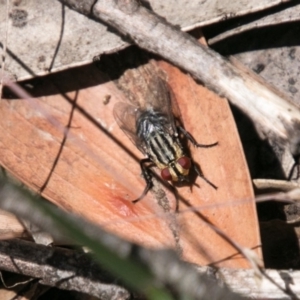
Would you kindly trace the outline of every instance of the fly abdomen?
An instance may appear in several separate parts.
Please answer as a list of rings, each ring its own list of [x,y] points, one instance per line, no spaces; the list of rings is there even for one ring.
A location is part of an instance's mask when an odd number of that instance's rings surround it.
[[[158,164],[159,167],[161,168],[166,166],[176,159],[176,151],[174,141],[171,136],[163,132],[158,131],[160,132],[152,132],[147,142],[148,146],[148,154],[151,159]],[[162,167],[159,166],[161,165]]]

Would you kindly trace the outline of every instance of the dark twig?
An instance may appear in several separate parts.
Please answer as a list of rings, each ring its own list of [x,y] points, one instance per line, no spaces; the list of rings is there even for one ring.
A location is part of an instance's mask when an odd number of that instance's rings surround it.
[[[81,252],[68,250],[55,247],[55,248],[40,245],[30,242],[19,240],[10,240],[6,241],[0,241],[0,269],[40,279],[38,283],[67,290],[73,290],[88,294],[97,297],[101,296],[101,299],[129,299],[129,292],[124,288],[108,282],[104,281],[105,276],[107,279],[107,274],[100,269],[91,258]]]

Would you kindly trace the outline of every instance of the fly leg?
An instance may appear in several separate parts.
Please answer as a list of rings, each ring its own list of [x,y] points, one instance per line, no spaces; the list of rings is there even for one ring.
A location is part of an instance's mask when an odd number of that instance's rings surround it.
[[[213,184],[213,183],[206,178],[200,168],[196,165],[194,164],[196,163],[193,163],[193,167],[199,177],[200,177],[205,181],[211,186],[215,189],[217,190],[219,188]]]
[[[208,148],[215,146],[219,143],[218,142],[211,144],[198,144],[191,134],[184,129],[183,127],[179,126],[179,130],[184,134],[187,139],[191,141],[193,145],[197,147]],[[205,181],[211,186],[215,189],[217,189],[217,186],[216,186],[210,181],[206,178],[201,170],[198,166],[193,163],[193,167],[199,177],[200,177]]]
[[[140,165],[142,172],[142,174],[146,182],[146,186],[143,192],[140,197],[139,197],[131,202],[136,203],[144,198],[150,189],[153,187],[152,176],[151,172],[149,170],[149,166],[144,165],[147,163],[151,163],[152,162],[149,158],[145,158],[140,161]]]
[[[191,141],[193,145],[197,147],[208,148],[215,146],[219,143],[217,142],[216,142],[212,144],[198,144],[191,134],[184,129],[183,127],[179,126],[178,129],[184,134],[187,139]],[[199,176],[201,177],[200,174]]]

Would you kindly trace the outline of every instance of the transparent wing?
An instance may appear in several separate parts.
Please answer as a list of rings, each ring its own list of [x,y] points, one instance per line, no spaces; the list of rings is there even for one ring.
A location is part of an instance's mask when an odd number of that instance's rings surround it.
[[[140,81],[144,81],[145,89],[145,96],[140,106],[146,109],[150,107],[159,110],[167,114],[171,113],[171,104],[170,100],[169,87],[167,86],[165,73],[156,66],[152,61],[146,65],[140,67],[136,70],[139,71]]]
[[[145,82],[147,88],[145,92],[145,96],[143,100],[140,105],[144,109],[153,109],[162,113],[166,116],[169,122],[165,125],[165,129],[171,134],[176,134],[177,132],[175,121],[174,114],[179,117],[179,111],[177,103],[172,101],[176,99],[171,98],[172,93],[170,88],[166,81],[166,74],[160,69],[156,65],[154,61],[150,61],[150,63],[139,68],[140,76]]]
[[[151,61],[148,63],[140,66],[134,69],[129,69],[118,79],[118,87],[121,89],[132,106],[132,108],[125,108],[124,105],[120,105],[120,108],[116,108],[115,116],[118,115],[117,119],[120,126],[137,146],[141,148],[141,142],[137,140],[134,134],[136,130],[135,126],[138,115],[134,109],[135,107],[141,112],[149,110],[154,110],[164,115],[167,121],[164,125],[164,129],[171,135],[177,135],[177,131],[174,116],[174,106],[172,106],[171,95],[170,89],[166,81],[166,74],[156,65],[155,61]],[[130,119],[130,121],[125,119],[123,111],[126,113],[126,118]]]
[[[142,144],[140,140],[138,138],[136,134],[136,122],[140,115],[140,111],[139,108],[129,104],[123,102],[119,102],[115,104],[113,111],[114,117],[117,122],[119,126],[135,145],[143,152]]]

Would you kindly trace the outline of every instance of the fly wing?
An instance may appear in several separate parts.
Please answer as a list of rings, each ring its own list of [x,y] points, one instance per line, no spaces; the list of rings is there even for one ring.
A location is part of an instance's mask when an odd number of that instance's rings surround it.
[[[165,82],[165,84],[167,87],[169,95],[169,99],[170,105],[169,104],[170,110],[170,115],[172,116],[172,120],[170,121],[176,133],[177,133],[177,129],[179,126],[183,127],[183,124],[180,111],[175,94],[174,93],[170,86]]]
[[[172,90],[167,81],[167,75],[156,65],[155,61],[150,61],[150,63],[144,67],[146,67],[146,72],[149,73],[149,78],[151,78],[148,85],[150,90],[153,96],[151,100],[152,105],[155,109],[159,110],[165,114],[168,118],[173,134],[177,135],[177,126],[183,126],[180,110],[175,96]],[[151,76],[151,73],[156,74]]]
[[[143,152],[142,144],[136,134],[137,128],[136,129],[137,117],[138,119],[140,115],[140,111],[139,108],[129,104],[123,102],[119,102],[115,104],[113,111],[114,117],[117,122],[119,126],[130,139],[137,147],[139,149]]]
[[[168,124],[165,124],[165,129],[172,135],[177,133],[176,125],[174,116],[176,117],[177,113],[179,114],[177,103],[173,103],[173,99],[170,87],[167,82],[166,74],[162,70],[158,68],[154,61],[150,61],[147,65],[140,67],[139,70],[141,77],[145,82],[147,87],[145,96],[141,105],[144,109],[153,109],[162,113],[166,116],[168,120]]]
[[[152,59],[151,61],[136,68],[132,68],[125,71],[123,75],[118,79],[117,84],[118,88],[123,92],[133,108],[129,109],[119,108],[116,109],[121,111],[118,117],[120,125],[126,133],[137,146],[142,147],[141,142],[134,138],[133,131],[135,134],[136,130],[134,125],[136,122],[137,114],[132,112],[135,107],[141,112],[149,110],[154,110],[165,115],[167,122],[163,125],[165,131],[172,135],[177,135],[177,131],[173,113],[173,109],[170,94],[170,90],[167,81],[166,75],[156,64]],[[126,111],[128,110],[126,118],[132,119],[132,121],[127,121],[122,115],[122,110]],[[115,116],[119,114],[116,113]]]

